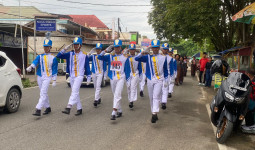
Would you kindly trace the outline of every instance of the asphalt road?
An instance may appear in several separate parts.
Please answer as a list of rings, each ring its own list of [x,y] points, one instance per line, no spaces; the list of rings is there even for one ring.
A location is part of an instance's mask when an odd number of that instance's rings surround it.
[[[206,106],[211,100],[213,94],[212,90],[202,88],[197,86],[197,80],[189,76],[184,79],[184,85],[176,87],[172,98],[168,102],[166,111],[160,110],[159,116],[159,120],[155,125],[150,122],[151,116],[147,88],[145,90],[145,98],[139,97],[133,110],[129,110],[126,89],[124,87],[122,101],[123,117],[111,122],[110,117],[112,110],[112,93],[109,85],[102,89],[102,104],[95,109],[93,105],[94,97],[94,89],[91,87],[81,87],[80,94],[83,106],[83,115],[79,116],[74,116],[77,107],[73,108],[70,115],[66,115],[61,113],[68,101],[71,91],[65,83],[59,83],[56,88],[50,87],[49,94],[50,102],[52,109],[52,113],[46,116],[38,117],[31,116],[38,101],[39,95],[39,88],[24,89],[22,101],[19,111],[13,114],[7,114],[0,111],[0,150],[11,150],[15,149],[22,150],[44,150],[48,149],[75,150],[95,150],[121,149],[148,150],[212,150],[223,149],[216,142],[213,129],[210,122]],[[245,135],[241,133],[235,133],[229,140],[226,145],[226,149],[236,148],[239,149],[252,149],[255,147],[253,135]]]

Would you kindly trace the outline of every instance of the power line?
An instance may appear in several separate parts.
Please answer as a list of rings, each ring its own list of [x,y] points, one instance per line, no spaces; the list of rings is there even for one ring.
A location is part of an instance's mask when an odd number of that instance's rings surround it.
[[[24,1],[26,0],[22,1],[23,2],[31,4],[32,3],[40,4],[52,6],[57,6],[61,7],[72,8],[84,10],[85,9],[84,8],[79,7],[67,6],[61,5],[51,4],[38,2],[32,1]],[[127,12],[117,11],[103,10],[88,9],[86,9],[85,10],[99,11],[110,12],[126,13],[137,13],[135,14],[140,13],[149,13],[147,12]]]
[[[93,3],[81,2],[77,2],[65,0],[56,0],[59,1],[71,3],[84,4],[90,5],[103,6],[133,6],[131,7],[136,6],[142,7],[145,6],[153,6],[151,5],[130,5],[116,4],[99,4]]]

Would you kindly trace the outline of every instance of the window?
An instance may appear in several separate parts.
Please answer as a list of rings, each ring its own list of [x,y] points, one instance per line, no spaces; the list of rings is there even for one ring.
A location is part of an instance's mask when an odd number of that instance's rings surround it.
[[[6,62],[6,59],[4,57],[0,56],[0,67],[4,66]]]

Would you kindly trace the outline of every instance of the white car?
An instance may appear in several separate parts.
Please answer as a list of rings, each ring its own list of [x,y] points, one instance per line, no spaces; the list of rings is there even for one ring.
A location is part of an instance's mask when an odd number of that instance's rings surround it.
[[[22,94],[22,90],[23,88],[21,80],[21,70],[15,66],[15,64],[8,58],[4,52],[0,51],[0,84],[1,82],[0,89],[0,108],[4,108],[7,112],[12,113],[17,111],[20,105]]]

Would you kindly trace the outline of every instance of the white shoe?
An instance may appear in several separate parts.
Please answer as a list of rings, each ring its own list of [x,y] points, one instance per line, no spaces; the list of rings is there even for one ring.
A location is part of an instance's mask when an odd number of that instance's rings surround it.
[[[205,83],[200,84],[203,86],[205,86]]]
[[[198,86],[201,86],[202,84],[203,83],[199,83]]]
[[[245,133],[250,133],[255,134],[255,125],[251,126],[248,126],[244,125],[242,126],[241,127],[242,131]]]

